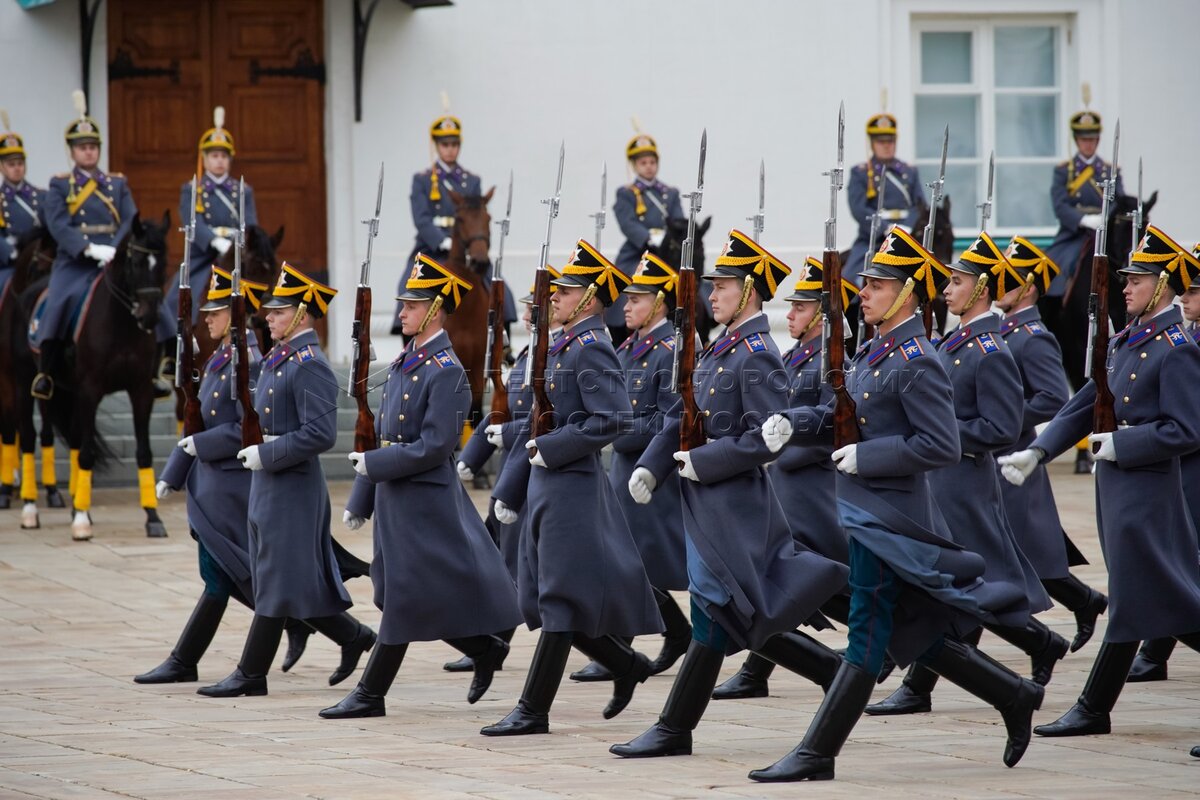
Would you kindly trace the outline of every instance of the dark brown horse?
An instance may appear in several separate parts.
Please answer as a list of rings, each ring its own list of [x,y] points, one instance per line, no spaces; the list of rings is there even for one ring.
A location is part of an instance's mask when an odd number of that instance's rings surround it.
[[[494,193],[494,187],[485,194],[469,196],[449,191],[456,207],[455,223],[451,233],[451,248],[445,266],[455,274],[470,283],[475,288],[463,295],[461,305],[447,318],[446,329],[453,343],[455,352],[463,363],[472,392],[470,424],[477,424],[482,417],[482,402],[486,378],[484,372],[489,294],[484,285],[490,263],[490,215],[486,208]]]
[[[651,248],[654,253],[671,267],[678,269],[682,261],[683,244],[687,234],[688,220],[684,218],[668,218],[663,240],[658,248]],[[706,345],[715,326],[708,298],[711,293],[711,281],[697,281],[695,317],[697,333]],[[705,257],[703,243],[703,239],[711,225],[712,219],[710,215],[697,224],[693,249],[693,267],[698,277],[703,274],[705,267]]]

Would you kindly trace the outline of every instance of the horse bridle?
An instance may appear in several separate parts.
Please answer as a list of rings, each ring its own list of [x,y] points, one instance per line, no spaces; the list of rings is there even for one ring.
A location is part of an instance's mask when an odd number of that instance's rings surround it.
[[[113,277],[112,266],[115,262],[115,258],[104,269],[104,283],[109,292],[118,303],[136,320],[138,319],[137,310],[139,300],[145,300],[156,304],[162,297],[164,291],[160,288],[150,287],[137,289],[132,293],[127,292],[114,281]],[[126,259],[131,262],[135,254],[139,253],[151,257],[158,256],[158,251],[130,242],[126,246]]]

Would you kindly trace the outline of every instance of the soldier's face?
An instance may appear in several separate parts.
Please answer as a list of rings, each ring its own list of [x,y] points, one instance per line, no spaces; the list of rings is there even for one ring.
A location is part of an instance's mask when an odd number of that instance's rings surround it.
[[[209,337],[215,341],[223,339],[229,327],[231,318],[231,311],[227,308],[206,312],[206,317],[205,321],[208,331]]]
[[[819,303],[815,301],[791,301],[790,309],[786,317],[789,335],[795,339],[800,339],[807,327],[819,311]],[[819,332],[819,326],[814,326],[812,331]]]
[[[215,149],[206,151],[203,158],[204,167],[206,171],[217,177],[222,177],[227,174],[230,168],[231,160],[230,154],[226,151],[221,149]]]
[[[643,293],[625,293],[626,303],[624,311],[625,326],[632,330],[638,330],[651,321],[651,314],[654,307],[655,295]]]
[[[576,286],[559,286],[551,296],[551,303],[555,325],[565,325],[569,316],[583,297],[586,289]]]
[[[1127,281],[1123,293],[1126,304],[1126,312],[1131,315],[1141,315],[1147,308],[1153,296],[1157,281],[1157,275],[1143,274],[1126,274]],[[1168,296],[1168,292],[1164,291],[1164,297]]]
[[[1096,153],[1100,140],[1099,136],[1090,136],[1086,137],[1076,137],[1075,142],[1081,156],[1083,156],[1085,159],[1090,158]]]
[[[292,322],[295,316],[299,311],[298,307],[289,307],[280,308],[271,308],[267,310],[266,318],[270,335],[273,340],[280,341]],[[296,331],[301,330],[304,326],[303,320],[296,326]]]
[[[951,277],[943,292],[947,302],[948,309],[953,313],[960,316],[968,310],[967,304],[974,289],[976,279],[972,276],[956,271],[951,271]]]
[[[15,156],[0,161],[0,172],[6,180],[12,183],[17,184],[24,180],[26,169],[26,162],[24,158],[19,156]]]
[[[650,154],[644,154],[634,159],[633,163],[634,171],[639,177],[645,181],[651,181],[655,179],[658,171],[659,164],[657,156]]]
[[[1193,286],[1184,293],[1181,298],[1182,309],[1185,319],[1190,322],[1195,322],[1200,321],[1200,286]]]
[[[883,316],[895,301],[900,292],[901,286],[898,280],[885,279],[866,277],[864,286],[859,296],[861,311],[867,324],[879,325]]]
[[[439,159],[449,165],[455,165],[460,154],[461,142],[457,139],[451,139],[447,140],[443,139],[437,141],[436,147]]]
[[[415,336],[420,326],[428,312],[432,301],[406,301],[402,301],[402,307],[399,316],[403,334],[407,336]]]
[[[879,160],[885,161],[889,161],[895,158],[896,146],[896,141],[895,137],[891,137],[882,136],[871,138],[871,146],[874,157]]]
[[[521,319],[525,329],[527,332],[531,331],[532,325],[532,304],[523,303],[523,309]]]
[[[71,150],[73,159],[77,166],[85,170],[92,170],[97,166],[100,154],[100,148],[98,144],[93,143],[73,144]]]
[[[741,299],[743,281],[732,277],[712,278],[713,290],[710,297],[710,303],[715,321],[723,325],[728,325],[736,321],[734,317]],[[742,313],[743,317],[757,310],[762,306],[756,289],[751,289],[750,296]]]

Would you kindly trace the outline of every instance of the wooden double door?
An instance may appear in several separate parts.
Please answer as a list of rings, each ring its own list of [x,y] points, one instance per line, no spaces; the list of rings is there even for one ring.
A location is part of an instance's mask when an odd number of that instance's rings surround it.
[[[212,126],[213,107],[226,108],[226,126],[235,141],[234,178],[243,175],[254,188],[260,225],[272,233],[281,225],[287,229],[278,256],[308,273],[326,271],[326,195],[323,123],[324,75],[322,1],[311,0],[108,0],[109,120],[109,158],[112,170],[126,174],[142,215],[156,218],[168,207],[177,225],[180,187],[196,170],[198,138]],[[178,253],[182,242],[172,241],[172,253]]]

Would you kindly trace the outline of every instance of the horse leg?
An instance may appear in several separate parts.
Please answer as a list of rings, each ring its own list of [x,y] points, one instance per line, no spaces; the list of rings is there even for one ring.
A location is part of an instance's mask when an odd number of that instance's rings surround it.
[[[167,531],[158,514],[153,465],[153,456],[150,443],[149,425],[154,399],[151,386],[142,382],[135,382],[128,392],[132,410],[136,443],[136,459],[140,500],[147,519],[145,527],[147,536],[154,538],[167,537]]]
[[[22,501],[21,529],[40,529],[40,521],[36,503],[37,497],[37,486],[35,474],[35,456],[34,452],[36,437],[33,414],[33,397],[23,398],[18,407],[18,426],[17,441],[19,445],[20,475],[20,497]]]
[[[81,382],[76,400],[73,426],[76,430],[78,449],[78,470],[74,481],[73,504],[72,538],[77,541],[91,540],[93,534],[90,513],[93,470],[95,463],[94,437],[95,433],[95,418],[99,403],[99,398],[90,396]]]
[[[40,439],[42,464],[41,469],[42,484],[45,490],[48,508],[65,508],[65,503],[57,483],[56,466],[55,435],[52,421],[47,410],[43,410],[41,417]]]
[[[6,405],[0,413],[0,509],[10,509],[15,487],[15,477],[18,466],[18,448],[16,427],[16,420],[19,414],[19,402],[14,397],[14,402]]]

